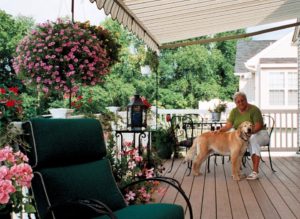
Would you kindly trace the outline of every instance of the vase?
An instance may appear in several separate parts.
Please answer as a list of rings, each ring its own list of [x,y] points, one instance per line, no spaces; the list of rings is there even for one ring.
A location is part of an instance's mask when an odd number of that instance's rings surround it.
[[[222,114],[217,112],[213,112],[212,111],[211,116],[212,121],[220,121],[221,115]]]
[[[0,218],[3,219],[9,219],[13,218],[11,216],[12,208],[11,210],[11,205],[9,204],[7,204],[4,208],[0,209]]]
[[[115,113],[120,110],[120,107],[118,106],[111,106],[107,107],[108,110],[114,113]]]
[[[67,118],[71,116],[74,111],[73,109],[61,108],[53,108],[49,109],[49,110],[51,114],[52,118]]]

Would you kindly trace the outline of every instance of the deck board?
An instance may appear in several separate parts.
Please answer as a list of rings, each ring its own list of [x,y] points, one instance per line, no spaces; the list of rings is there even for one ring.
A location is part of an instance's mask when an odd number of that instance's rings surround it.
[[[232,180],[231,175],[231,171],[230,164],[226,163],[224,165],[225,175],[227,182],[227,187],[230,203],[231,208],[232,216],[233,219],[246,218],[248,218],[247,212],[245,207],[241,192],[237,182]]]
[[[285,204],[286,205],[282,205],[279,212],[284,212],[282,213],[289,214],[282,211],[284,210],[287,211],[291,211],[295,217],[300,214],[300,204],[297,200],[294,195],[288,188],[280,179],[277,173],[278,172],[274,173],[268,168],[264,165],[260,166],[261,175],[262,174],[264,175],[262,176],[267,178],[271,185],[270,186],[275,190],[273,195],[274,197],[275,193],[279,195],[282,199]],[[281,209],[284,207],[289,207],[287,208]]]
[[[264,157],[265,163],[261,162],[260,167],[260,180],[250,181],[245,179],[237,182],[232,180],[230,163],[225,157],[225,163],[222,164],[221,159],[217,159],[217,165],[214,164],[214,159],[211,159],[210,166],[211,173],[207,173],[206,161],[201,168],[202,175],[197,177],[191,175],[187,177],[187,164],[184,164],[182,159],[176,159],[172,171],[168,173],[169,168],[171,164],[171,160],[165,162],[166,169],[162,175],[172,177],[178,180],[186,194],[189,198],[193,209],[193,216],[195,219],[204,218],[202,219],[231,218],[235,219],[244,218],[254,219],[261,218],[269,218],[273,219],[282,218],[300,219],[300,157],[272,157],[275,173],[271,170],[268,158]],[[166,193],[158,198],[156,198],[156,202],[173,203],[182,205],[186,210],[186,219],[190,219],[189,214],[185,201],[175,189],[168,187]],[[246,167],[241,171],[247,174],[251,173],[251,160],[247,160]]]

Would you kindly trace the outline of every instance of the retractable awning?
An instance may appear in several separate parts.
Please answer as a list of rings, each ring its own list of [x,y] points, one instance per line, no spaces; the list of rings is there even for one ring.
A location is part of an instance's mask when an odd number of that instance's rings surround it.
[[[106,14],[110,14],[112,19],[116,19],[130,31],[134,33],[146,43],[152,50],[157,50],[163,45],[207,35],[233,30],[292,19],[296,18],[300,16],[300,0],[90,0],[91,3],[95,2],[100,10],[103,8]]]

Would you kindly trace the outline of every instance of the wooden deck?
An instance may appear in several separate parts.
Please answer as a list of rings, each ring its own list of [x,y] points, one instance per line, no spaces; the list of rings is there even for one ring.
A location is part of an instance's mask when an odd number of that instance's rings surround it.
[[[268,158],[263,158],[266,162],[260,164],[260,176],[259,180],[249,181],[245,179],[238,182],[232,180],[231,173],[230,163],[225,157],[225,165],[222,164],[221,157],[217,157],[217,165],[214,165],[214,157],[210,163],[210,174],[203,170],[206,168],[207,162],[201,167],[203,175],[196,177],[191,175],[187,176],[188,171],[186,164],[182,163],[183,159],[177,159],[174,164],[173,170],[169,173],[168,172],[172,160],[165,161],[166,170],[164,174],[166,176],[176,178],[181,184],[183,189],[191,201],[194,219],[236,218],[237,219],[251,218],[255,219],[264,218],[269,218],[274,219],[281,218],[285,219],[300,218],[300,156],[298,157],[273,157],[273,167],[277,172],[274,173],[270,170]],[[164,195],[156,195],[156,202],[176,203],[186,207],[185,201],[175,189],[162,185],[167,189]],[[251,161],[247,161],[246,168],[242,169],[244,173],[251,173],[250,169]],[[189,213],[187,209],[185,218],[189,219]]]

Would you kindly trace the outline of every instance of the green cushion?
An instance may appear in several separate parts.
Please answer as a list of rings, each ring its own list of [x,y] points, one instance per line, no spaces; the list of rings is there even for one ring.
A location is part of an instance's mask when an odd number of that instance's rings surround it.
[[[87,161],[98,160],[106,155],[106,149],[101,126],[99,121],[95,119],[54,119],[36,118],[27,123],[24,124],[25,132],[29,133],[28,140],[31,146],[31,152],[28,154],[30,163],[33,167],[44,167],[68,165],[85,162]]]
[[[182,207],[182,206],[171,204],[146,204],[144,205],[132,205],[122,209],[115,212],[114,212],[118,219],[184,219],[184,211]],[[92,219],[109,219],[109,217],[107,216],[99,216]]]
[[[96,199],[104,203],[114,210],[122,208],[126,206],[125,201],[115,182],[111,170],[110,162],[106,159],[83,164],[64,167],[46,168],[40,171],[42,176],[49,200],[51,205],[64,202],[69,200],[88,199]]]

